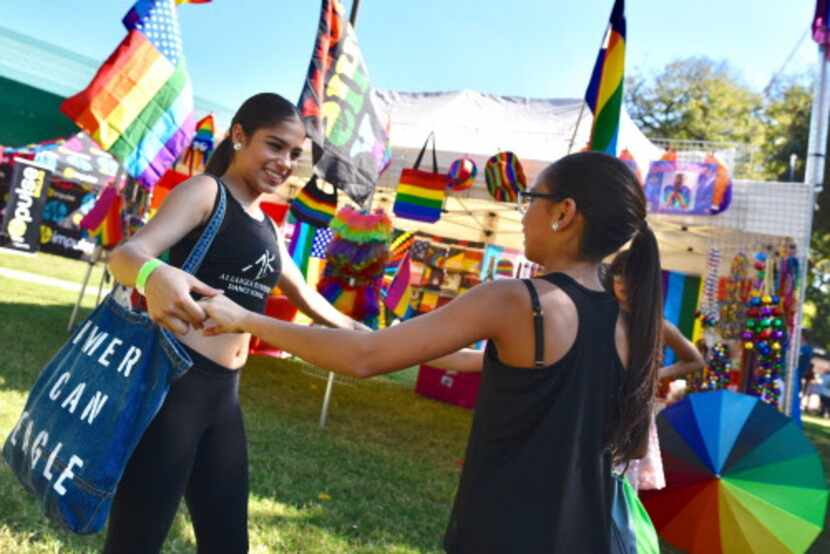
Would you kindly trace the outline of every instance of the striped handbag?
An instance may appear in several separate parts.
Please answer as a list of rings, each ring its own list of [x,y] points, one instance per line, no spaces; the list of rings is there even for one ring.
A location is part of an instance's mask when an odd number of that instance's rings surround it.
[[[427,138],[412,168],[403,169],[400,177],[393,210],[397,217],[431,223],[438,221],[441,216],[445,195],[449,182],[449,176],[438,172],[438,168],[435,144],[435,135],[431,132]],[[432,138],[432,150],[433,166],[431,172],[419,169],[423,157],[429,143]]]

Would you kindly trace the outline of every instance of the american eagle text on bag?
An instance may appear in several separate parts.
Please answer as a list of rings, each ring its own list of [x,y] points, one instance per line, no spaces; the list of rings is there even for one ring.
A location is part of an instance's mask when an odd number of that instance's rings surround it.
[[[36,428],[37,424],[25,410],[9,438],[11,444],[16,447],[22,439],[21,450],[29,458],[32,470],[35,470],[39,463],[43,461],[42,474],[52,484],[52,488],[61,496],[66,494],[65,482],[74,478],[76,468],[84,467],[84,461],[78,456],[73,454],[64,468],[60,471],[54,468],[56,459],[63,447],[62,441],[50,446],[48,430]],[[100,329],[88,320],[70,343],[74,345],[81,345],[81,354],[94,359],[102,368],[113,369],[127,379],[141,358],[142,350]],[[48,398],[70,414],[76,414],[82,422],[92,425],[106,404],[109,396],[100,390],[87,392],[87,383],[74,380],[71,372],[63,372],[48,389]]]

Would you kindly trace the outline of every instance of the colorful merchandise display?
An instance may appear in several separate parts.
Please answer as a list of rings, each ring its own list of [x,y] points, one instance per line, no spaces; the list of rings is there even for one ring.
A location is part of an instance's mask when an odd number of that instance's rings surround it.
[[[346,206],[337,213],[330,226],[335,236],[328,246],[325,270],[317,286],[321,294],[343,313],[372,327],[377,327],[380,307],[380,294],[384,271],[389,255],[389,242],[392,232],[392,226],[389,218],[381,209],[371,214]]]
[[[525,173],[518,156],[511,152],[501,152],[488,159],[485,168],[485,175],[488,192],[497,202],[516,202],[520,191],[526,190],[527,184]]]
[[[455,160],[450,166],[448,174],[449,179],[448,184],[449,190],[453,192],[461,192],[470,188],[474,185],[478,170],[475,162],[471,159],[466,157]]]
[[[337,190],[333,187],[331,192],[324,191],[318,184],[317,176],[313,175],[291,202],[291,214],[299,221],[318,227],[327,227],[335,215],[337,208]]]
[[[754,265],[756,276],[746,309],[745,330],[740,334],[748,355],[747,370],[749,379],[748,388],[750,393],[759,397],[763,401],[778,407],[780,401],[786,366],[786,355],[790,331],[788,323],[792,322],[786,306],[793,306],[795,300],[794,295],[798,278],[798,265],[796,257],[773,252],[771,247],[766,251],[756,253]]]
[[[430,133],[418,155],[412,168],[403,169],[400,176],[393,209],[396,216],[403,218],[429,223],[434,223],[440,219],[449,178],[446,174],[439,173],[435,147],[435,134]],[[432,171],[421,170],[420,165],[430,141],[432,139]]]

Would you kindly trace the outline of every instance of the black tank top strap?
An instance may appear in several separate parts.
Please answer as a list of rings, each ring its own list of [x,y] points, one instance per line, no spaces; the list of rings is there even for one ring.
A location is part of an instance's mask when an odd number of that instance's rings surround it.
[[[540,368],[544,367],[544,320],[538,294],[535,287],[530,279],[523,279],[522,281],[527,288],[530,295],[533,314],[534,326],[534,343],[535,347],[534,362],[535,367]]]

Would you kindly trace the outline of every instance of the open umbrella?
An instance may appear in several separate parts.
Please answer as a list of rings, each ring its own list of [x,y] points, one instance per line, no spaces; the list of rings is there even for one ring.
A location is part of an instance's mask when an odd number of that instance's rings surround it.
[[[657,422],[667,487],[658,491],[643,491],[642,498],[656,528],[664,540],[691,553],[804,552],[823,529],[828,492],[820,460],[814,447],[790,419],[756,398],[727,391],[692,394],[659,414]]]

